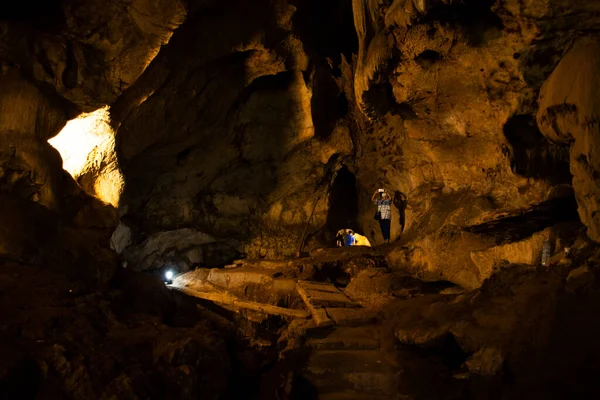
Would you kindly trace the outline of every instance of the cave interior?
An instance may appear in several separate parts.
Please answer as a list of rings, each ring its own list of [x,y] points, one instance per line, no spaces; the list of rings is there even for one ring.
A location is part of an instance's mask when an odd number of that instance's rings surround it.
[[[570,0],[198,0],[20,0],[0,4],[0,399],[102,399],[413,400],[592,399],[600,396],[600,155],[600,0]],[[376,211],[386,210],[379,189],[389,194],[390,243],[386,245]],[[348,230],[354,231],[355,246],[343,245]]]

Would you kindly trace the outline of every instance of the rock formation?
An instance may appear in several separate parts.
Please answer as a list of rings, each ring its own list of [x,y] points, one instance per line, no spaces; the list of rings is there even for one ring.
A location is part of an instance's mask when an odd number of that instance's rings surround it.
[[[197,267],[219,268],[242,258],[284,261],[309,252],[311,256],[289,264],[295,279],[335,280],[357,299],[379,304],[424,294],[424,286],[411,280],[448,281],[495,300],[495,278],[517,264],[537,265],[545,242],[555,254],[577,242],[579,252],[595,247],[579,234],[600,242],[600,160],[595,99],[598,87],[600,2],[560,0],[236,0],[134,0],[118,1],[49,0],[44,2],[26,1],[0,8],[0,312],[0,349],[13,348],[6,362],[0,360],[0,395],[12,373],[32,380],[8,389],[79,398],[160,397],[176,386],[173,398],[196,398],[200,392],[223,394],[229,378],[240,372],[229,365],[245,345],[217,315],[174,298],[155,277],[169,268],[181,273]],[[348,228],[366,236],[374,246],[382,242],[370,195],[381,186],[396,194],[392,215],[392,245],[370,249],[363,258],[348,259],[324,249],[334,246],[336,231]],[[482,340],[479,346],[467,346],[469,373],[489,378],[515,359],[504,343]],[[570,275],[563,271],[552,279],[554,297],[564,277],[570,294],[595,290],[595,252]],[[480,312],[461,302],[456,321],[442,321],[444,336],[465,316]],[[397,341],[408,342],[399,325],[412,323],[403,320],[394,327]],[[326,275],[329,269],[340,269],[339,276]],[[167,317],[167,308],[182,318]]]
[[[596,95],[597,79],[596,73],[600,60],[600,44],[595,39],[583,38],[576,42],[573,47],[565,56],[542,87],[539,101],[538,122],[543,133],[552,141],[570,145],[570,169],[573,176],[573,185],[579,206],[578,210],[582,221],[588,228],[588,235],[596,241],[600,239],[600,197],[599,188],[600,166],[597,161],[600,136],[597,125]]]

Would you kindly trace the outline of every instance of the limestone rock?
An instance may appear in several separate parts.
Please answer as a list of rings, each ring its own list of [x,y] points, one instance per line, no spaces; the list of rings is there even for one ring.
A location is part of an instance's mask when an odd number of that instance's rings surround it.
[[[131,229],[121,221],[115,230],[112,235],[110,243],[113,250],[119,254],[121,254],[131,243]]]
[[[26,80],[17,68],[3,68],[0,72],[0,86],[2,90],[0,94],[0,132],[8,132],[20,135],[29,135],[44,140],[56,135],[66,122],[67,114],[59,105],[53,102],[34,85]]]
[[[424,326],[422,325],[418,327],[412,327],[408,329],[397,329],[395,332],[396,339],[401,343],[407,345],[413,345],[426,348],[434,346],[442,342],[448,334],[448,326]]]
[[[69,172],[74,179],[90,194],[111,205],[118,207],[125,182],[121,172],[117,158],[115,142],[115,134],[112,128],[108,108],[104,107],[88,114],[81,114],[76,119],[70,120],[59,134],[48,141],[51,145],[59,151],[63,160],[63,169]]]
[[[187,257],[198,258],[189,251],[200,248],[203,245],[215,242],[215,239],[206,233],[196,231],[189,228],[182,229],[158,233],[150,236],[144,241],[138,245],[128,247],[123,254],[124,258],[133,269],[140,271],[151,269],[160,269],[169,267],[174,267],[180,272],[188,271],[192,261]]]
[[[600,135],[597,121],[600,114],[600,106],[596,100],[595,95],[600,84],[597,72],[600,61],[600,42],[591,38],[581,38],[563,58],[541,90],[539,99],[540,107],[537,117],[540,128],[544,134],[553,140],[571,144],[570,157],[570,166],[581,219],[587,225],[589,237],[596,241],[600,240],[600,185],[598,181],[600,170],[600,155],[597,151],[600,147]]]
[[[510,243],[489,248],[483,251],[471,252],[470,257],[477,267],[483,279],[489,278],[493,273],[495,268],[503,263],[514,264],[523,264],[536,265],[540,264],[542,248],[545,240],[548,240],[550,233],[548,229],[537,233],[530,237],[521,241]]]
[[[433,234],[425,235],[411,243],[411,247],[395,249],[388,253],[387,260],[393,268],[410,270],[414,275],[426,280],[447,280],[468,289],[479,288],[486,277],[485,273],[490,271],[480,271],[478,267],[470,257],[470,252],[486,249],[492,245],[489,240],[463,231],[454,226],[447,226]]]
[[[465,363],[470,372],[476,374],[484,376],[496,376],[501,374],[504,361],[504,358],[500,350],[492,347],[488,348],[487,347],[479,350],[468,359]]]
[[[327,188],[335,171],[352,150],[350,126],[344,119],[345,114],[319,116],[321,96],[343,97],[330,66],[322,67],[318,74],[305,73],[309,68],[306,50],[293,29],[292,18],[298,10],[290,5],[261,1],[261,5],[215,6],[224,10],[220,20],[199,13],[186,22],[147,71],[114,106],[114,117],[122,122],[117,133],[124,175],[137,177],[128,182],[122,201],[131,215],[140,214],[140,224],[135,231],[166,231],[191,226],[218,239],[234,239],[240,242],[240,251],[250,256],[271,259],[289,257],[296,253],[304,227],[308,224],[308,233],[314,232],[327,221]],[[330,83],[324,96],[321,91],[314,98],[313,85],[325,80]],[[272,30],[282,33],[276,45],[268,40],[269,35],[255,34]],[[225,25],[236,28],[215,40],[214,31]],[[313,235],[309,240],[309,251],[317,240]]]
[[[391,300],[396,297],[407,298],[413,297],[422,293],[424,288],[423,282],[400,273],[390,273],[382,269],[371,269],[362,270],[353,278],[344,291],[351,299],[358,301],[365,306],[374,306]]]
[[[566,279],[566,287],[569,292],[577,292],[584,291],[590,288],[595,282],[595,275],[586,264],[575,269],[570,272]]]
[[[30,136],[22,136],[3,132],[0,136],[0,181],[2,185],[3,191],[16,194],[26,200],[32,200],[51,210],[58,212],[64,211],[63,197],[65,193],[65,187],[60,155],[46,141]]]

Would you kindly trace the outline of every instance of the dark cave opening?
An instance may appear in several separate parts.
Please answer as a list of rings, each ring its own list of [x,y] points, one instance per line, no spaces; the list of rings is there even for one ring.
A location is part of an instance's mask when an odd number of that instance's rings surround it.
[[[511,147],[511,151],[507,151],[511,157],[511,167],[516,174],[527,177],[547,180],[553,184],[570,183],[572,179],[569,163],[569,148],[549,142],[540,132],[534,117],[530,115],[521,114],[512,116],[503,127],[504,134]]]
[[[388,82],[385,82],[371,85],[368,90],[364,92],[362,97],[366,107],[365,111],[371,118],[376,119],[380,118],[386,115],[388,112],[393,115],[398,115],[407,120],[413,120],[419,117],[417,115],[409,103],[405,102],[398,104],[394,96],[392,85]]]
[[[415,62],[417,62],[422,68],[427,69],[431,67],[438,61],[442,59],[442,56],[437,52],[433,50],[426,50],[420,54],[415,58]]]
[[[564,226],[563,230],[569,231],[573,229],[577,230],[582,226],[578,212],[578,205],[573,192],[571,194],[551,199],[530,208],[518,214],[492,221],[466,227],[465,231],[491,238],[498,244],[510,243],[525,239],[540,231],[560,224]],[[566,236],[574,236],[570,231]]]
[[[57,33],[61,31],[66,24],[65,16],[61,4],[62,0],[48,0],[44,1],[34,0],[27,0],[15,2],[4,2],[0,7],[0,20],[4,21],[19,22],[31,26],[35,29],[49,33]]]
[[[348,228],[358,231],[358,202],[357,181],[355,175],[349,170],[347,166],[343,165],[338,171],[330,189],[327,219],[326,224],[328,236],[333,237],[338,230]]]
[[[291,2],[298,8],[294,16],[294,25],[300,37],[308,49],[316,52],[319,57],[330,58],[334,61],[334,65],[339,65],[342,53],[348,61],[352,59],[352,54],[358,52],[358,38],[355,30],[351,0],[332,0],[328,1],[316,0],[301,1],[295,0]]]
[[[319,63],[316,69],[313,82],[313,95],[311,101],[311,109],[313,117],[313,122],[315,130],[315,135],[320,138],[327,139],[332,132],[338,119],[342,118],[348,113],[348,102],[344,94],[340,89],[329,68],[326,63]]]
[[[385,82],[383,83],[371,85],[368,90],[364,92],[362,98],[366,105],[366,109],[365,112],[372,118],[376,119],[385,116],[388,112],[395,113],[399,111],[393,95],[393,88],[389,82]]]
[[[441,4],[431,9],[419,22],[426,23],[436,21],[462,27],[469,45],[475,47],[480,47],[486,44],[488,40],[498,36],[503,28],[503,23],[499,16],[492,11],[495,0],[467,0],[458,4]]]

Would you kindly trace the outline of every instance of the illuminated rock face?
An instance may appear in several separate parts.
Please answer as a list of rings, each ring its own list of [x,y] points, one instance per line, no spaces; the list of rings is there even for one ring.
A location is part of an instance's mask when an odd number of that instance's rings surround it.
[[[310,250],[331,243],[328,222],[344,219],[332,216],[333,180],[342,163],[347,163],[355,177],[358,213],[349,218],[374,244],[382,241],[369,199],[373,190],[382,187],[408,194],[408,207],[403,210],[393,209],[392,236],[397,239],[403,229],[407,238],[428,234],[446,225],[468,226],[515,213],[555,196],[560,185],[570,185],[568,146],[550,141],[539,131],[535,119],[537,93],[576,35],[577,22],[566,19],[562,25],[556,21],[573,11],[592,16],[595,7],[568,1],[563,9],[552,4],[475,2],[397,1],[376,6],[373,2],[357,0],[351,4],[339,2],[328,15],[324,8],[310,9],[310,3],[265,5],[261,16],[241,3],[229,7],[214,5],[214,14],[192,13],[140,79],[116,101],[111,111],[118,123],[119,152],[127,182],[122,202],[124,212],[142,233],[133,243],[144,241],[145,236],[186,226],[213,236],[218,241],[235,238],[238,250],[251,256],[274,258],[295,255],[306,224]],[[353,6],[353,28],[347,32],[348,43],[320,33],[318,23],[306,34],[306,15],[312,13],[346,33],[346,25],[335,18]],[[539,36],[561,31],[560,40],[538,42]],[[214,28],[229,25],[227,34],[214,39]],[[591,27],[596,23],[593,18],[584,23]]]
[[[165,268],[220,267],[237,257],[276,259],[333,245],[336,230],[351,227],[375,245],[382,243],[370,196],[379,187],[406,193],[408,201],[392,209],[392,237],[403,242],[370,251],[386,253],[379,260],[401,277],[405,270],[430,280],[448,280],[476,292],[460,297],[420,296],[391,313],[406,322],[393,328],[397,340],[407,345],[415,334],[431,339],[452,333],[471,356],[468,368],[484,374],[497,372],[504,357],[524,375],[564,361],[583,332],[596,344],[596,330],[573,329],[563,338],[555,329],[595,320],[597,299],[594,286],[597,264],[583,251],[573,263],[590,263],[576,274],[533,272],[531,266],[502,269],[511,262],[535,264],[547,238],[561,249],[581,226],[570,214],[576,206],[543,208],[551,202],[575,199],[589,236],[598,241],[598,137],[596,115],[598,44],[595,34],[600,26],[600,2],[575,0],[289,0],[185,0],[47,0],[43,9],[21,7],[21,14],[0,18],[0,352],[11,356],[0,361],[0,386],[25,364],[28,389],[44,398],[152,398],[166,392],[174,398],[217,398],[236,385],[228,381],[233,369],[227,336],[202,308],[183,319],[163,283],[131,269],[152,273]],[[349,287],[356,297],[374,302],[395,292],[383,269],[367,270]],[[544,358],[537,364],[520,363],[532,355],[522,348],[532,341]],[[544,339],[570,342],[558,358]],[[580,350],[567,366],[584,365],[589,352]],[[350,261],[342,266],[357,271],[371,263]],[[564,297],[564,280],[570,293],[561,304],[538,300]],[[579,388],[583,373],[563,387]],[[301,259],[301,269],[314,270],[311,259]],[[538,387],[555,388],[551,374]],[[528,303],[521,310],[513,295]]]
[[[92,113],[79,115],[76,119],[69,121],[60,133],[48,142],[59,151],[63,160],[63,167],[88,193],[117,208],[124,185],[124,180],[118,164],[115,145],[115,134],[110,124],[110,114],[106,107]]]
[[[570,169],[573,176],[573,185],[579,206],[578,210],[582,221],[587,227],[589,237],[600,242],[600,129],[599,125],[600,105],[597,96],[600,80],[598,69],[600,65],[600,42],[589,37],[578,41],[562,60],[545,83],[540,93],[538,117],[538,122],[543,133],[552,140],[570,145]]]
[[[304,228],[309,223],[307,233],[313,234],[326,223],[328,216],[327,190],[335,171],[344,159],[349,159],[353,149],[351,134],[353,122],[346,118],[349,108],[340,79],[336,77],[327,62],[311,55],[315,50],[302,41],[296,30],[298,12],[294,6],[261,1],[257,4],[216,5],[211,13],[199,13],[191,16],[140,79],[113,105],[113,116],[123,115],[117,134],[121,163],[127,182],[122,199],[125,218],[138,222],[137,231],[149,235],[182,227],[188,227],[212,236],[219,242],[234,241],[238,250],[252,257],[282,258],[296,254]],[[228,25],[227,33],[215,39],[214,32]],[[133,242],[144,240],[145,236],[138,236]],[[310,245],[314,247],[318,242],[312,238]]]
[[[22,59],[28,81],[55,92],[38,96],[40,102],[53,102],[52,111],[24,121],[4,120],[5,129],[12,131],[17,125],[41,138],[54,137],[66,120],[109,103],[111,123],[105,120],[87,142],[97,150],[80,151],[80,168],[69,165],[74,158],[63,155],[67,167],[86,191],[119,208],[134,246],[159,232],[188,228],[207,234],[251,256],[279,258],[296,254],[305,231],[309,250],[332,243],[332,234],[344,220],[377,244],[381,239],[369,200],[371,192],[381,186],[408,194],[408,207],[393,210],[392,236],[413,238],[448,225],[469,226],[522,210],[556,195],[558,185],[571,184],[568,146],[548,140],[535,124],[536,100],[541,85],[567,51],[580,24],[561,15],[594,15],[595,6],[568,2],[560,7],[548,2],[515,5],[511,2],[397,1],[377,5],[371,1],[334,2],[323,8],[310,1],[289,4],[266,2],[258,5],[191,2],[184,7],[178,1],[135,2],[103,8],[94,3],[68,2],[55,29],[70,33],[69,43],[43,29],[33,30],[29,39],[39,47],[34,55],[12,44],[5,58],[14,63]],[[334,180],[342,164],[348,164],[355,191],[339,191]],[[335,215],[341,192],[358,208],[353,215]],[[34,109],[41,105],[5,102],[0,105],[10,115],[16,106]],[[5,40],[13,40],[21,28],[8,21]],[[13,93],[40,90],[30,83],[11,89]],[[537,38],[560,31],[560,39],[537,42]],[[51,205],[54,189],[44,189],[44,202]],[[598,21],[589,17],[583,24],[591,30]],[[227,25],[226,34],[215,37],[214,32]],[[52,142],[75,143],[58,136]],[[84,119],[71,121],[65,132]],[[463,200],[476,207],[464,207]]]

